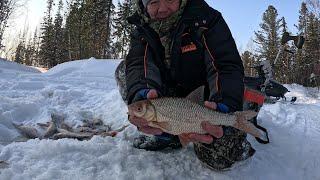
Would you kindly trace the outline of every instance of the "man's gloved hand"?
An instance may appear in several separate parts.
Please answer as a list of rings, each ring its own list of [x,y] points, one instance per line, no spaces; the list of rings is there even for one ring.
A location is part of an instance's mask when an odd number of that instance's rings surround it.
[[[147,134],[158,135],[162,134],[163,132],[161,129],[155,128],[148,126],[148,122],[145,119],[136,117],[134,116],[130,116],[129,119],[130,122],[136,126],[137,126],[138,130],[143,132]],[[139,91],[138,91],[135,96],[133,102],[138,101],[146,99],[152,99],[160,97],[155,89],[143,89]]]
[[[194,133],[187,133],[179,135],[179,138],[182,145],[186,145],[191,142],[200,142],[209,144],[213,142],[214,138],[221,138],[223,135],[223,130],[221,126],[219,126],[213,125],[208,122],[202,122],[201,124],[202,128],[210,135],[206,135]],[[225,104],[219,103],[218,104],[214,102],[205,101],[205,105],[206,107],[220,112],[227,113],[229,112],[229,109]]]
[[[153,91],[154,89],[142,89],[138,91],[135,95],[133,99],[133,103],[134,102],[143,100],[148,99],[148,94],[151,90]],[[158,97],[157,92],[158,91],[155,91],[156,95],[155,94],[156,98],[155,96],[156,99]],[[153,93],[154,92],[150,93],[153,94]]]

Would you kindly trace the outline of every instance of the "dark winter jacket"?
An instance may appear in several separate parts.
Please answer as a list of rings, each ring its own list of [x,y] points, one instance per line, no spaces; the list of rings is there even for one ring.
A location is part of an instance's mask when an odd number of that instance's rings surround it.
[[[220,13],[212,8],[203,0],[189,0],[182,15],[175,29],[170,36],[172,38],[171,49],[171,67],[167,68],[163,62],[165,54],[158,35],[155,31],[142,21],[138,13],[128,18],[129,23],[136,25],[136,30],[132,33],[130,49],[126,59],[126,76],[128,95],[127,99],[131,104],[135,95],[139,90],[149,88],[154,88],[163,96],[185,97],[193,90],[202,85],[207,86],[207,98],[208,100],[226,104],[231,111],[242,110],[243,94],[244,89],[243,78],[244,75],[242,62],[236,47],[234,40],[228,27]]]

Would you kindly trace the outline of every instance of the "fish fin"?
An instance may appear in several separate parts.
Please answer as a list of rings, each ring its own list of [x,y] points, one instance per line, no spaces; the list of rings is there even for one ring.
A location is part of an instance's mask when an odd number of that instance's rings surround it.
[[[181,147],[186,147],[189,143],[188,138],[186,138],[184,134],[182,134],[178,136],[181,144],[183,146]]]
[[[251,110],[246,110],[248,111],[239,111],[235,112],[236,116],[242,116],[247,120],[249,120],[257,116],[258,114],[259,113]]]
[[[234,127],[245,132],[250,134],[254,136],[255,137],[262,139],[266,139],[266,135],[265,132],[262,131],[257,128],[250,122],[247,120],[254,118],[256,115],[257,117],[257,112],[253,111],[244,111],[242,112],[237,112],[235,113],[236,117],[236,121],[234,125],[232,126]]]
[[[191,92],[186,98],[187,99],[195,103],[202,105],[204,104],[204,92],[205,86],[201,86]]]

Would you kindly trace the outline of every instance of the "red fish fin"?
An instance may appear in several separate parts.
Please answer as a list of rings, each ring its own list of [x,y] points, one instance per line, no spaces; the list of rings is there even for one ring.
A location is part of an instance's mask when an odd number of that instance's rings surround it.
[[[187,136],[185,134],[181,134],[180,136],[179,134],[179,139],[182,146],[184,147],[188,145],[190,141],[189,140]]]
[[[262,138],[260,139],[265,139],[264,134],[258,129],[250,122],[247,120],[256,116],[257,114],[257,112],[251,111],[245,111],[241,112],[237,112],[235,113],[237,118],[235,124],[232,126],[234,127],[245,132],[250,134],[254,136],[255,137]]]

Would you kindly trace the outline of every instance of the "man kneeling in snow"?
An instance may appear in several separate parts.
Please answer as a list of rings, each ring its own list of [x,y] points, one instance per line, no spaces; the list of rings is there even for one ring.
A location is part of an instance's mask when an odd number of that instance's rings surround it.
[[[164,96],[169,97],[185,97],[193,90],[204,84],[206,101],[205,106],[214,110],[226,113],[242,110],[244,84],[243,83],[243,65],[230,31],[221,14],[212,8],[203,0],[137,0],[137,12],[132,16],[128,18],[129,23],[133,24],[137,27],[132,33],[130,50],[125,60],[116,70],[116,76],[122,96],[128,104],[144,99]],[[208,123],[203,123],[203,129],[209,134],[203,135],[193,133],[176,136],[165,133],[158,129],[147,126],[146,120],[130,116],[129,120],[132,124],[136,125],[140,131],[154,136],[141,135],[135,139],[133,147],[154,151],[170,148],[176,149],[181,147],[181,143],[186,144],[190,142],[195,142],[194,149],[198,158],[206,165],[217,170],[223,170],[229,168],[237,161],[244,160],[253,155],[255,151],[246,139],[246,134],[231,127],[214,126]]]

